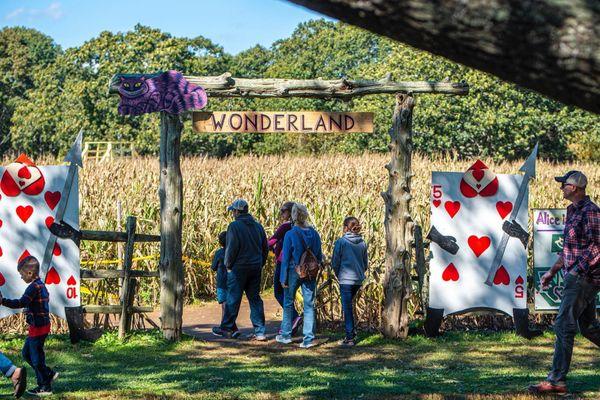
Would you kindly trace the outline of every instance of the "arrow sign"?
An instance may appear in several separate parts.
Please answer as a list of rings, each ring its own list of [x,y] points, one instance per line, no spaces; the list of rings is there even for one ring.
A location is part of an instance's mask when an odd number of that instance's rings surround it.
[[[57,207],[55,218],[55,221],[60,221],[63,219],[71,192],[72,186],[78,167],[83,167],[82,156],[82,146],[83,130],[80,130],[71,148],[63,161],[70,163],[66,180],[62,191],[62,195]],[[53,256],[53,251],[57,238],[54,234],[51,233],[45,251],[40,270],[42,276],[45,276]]]
[[[510,221],[516,219],[529,184],[530,179],[535,178],[536,172],[536,162],[538,147],[537,142],[532,152],[518,171],[524,172],[523,179],[519,190],[517,198],[514,203],[514,206],[509,218]],[[487,286],[492,286],[495,275],[500,265],[506,249],[507,244],[510,236],[505,232],[504,232],[489,270],[485,283]]]

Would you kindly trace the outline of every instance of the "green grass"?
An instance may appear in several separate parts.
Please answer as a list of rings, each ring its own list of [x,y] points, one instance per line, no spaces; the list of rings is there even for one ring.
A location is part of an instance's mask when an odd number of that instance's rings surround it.
[[[136,333],[122,344],[111,331],[95,344],[70,345],[66,336],[51,336],[47,343],[47,362],[62,373],[55,386],[56,398],[146,398],[253,399],[331,398],[350,399],[422,398],[431,399],[469,398],[476,399],[532,399],[523,392],[526,386],[543,378],[551,361],[553,337],[550,333],[529,342],[511,333],[478,333],[472,332],[448,333],[436,340],[414,335],[405,341],[389,341],[378,335],[365,335],[355,349],[339,349],[333,339],[316,348],[305,350],[279,345],[273,342],[255,344],[246,342],[224,343],[198,341],[188,337],[176,344],[163,341],[158,332]],[[583,338],[577,337],[569,385],[575,394],[571,398],[600,398],[600,363],[598,349]],[[0,350],[16,362],[21,364],[20,351],[22,337],[6,336],[0,340]],[[10,393],[9,381],[5,380],[0,393]]]

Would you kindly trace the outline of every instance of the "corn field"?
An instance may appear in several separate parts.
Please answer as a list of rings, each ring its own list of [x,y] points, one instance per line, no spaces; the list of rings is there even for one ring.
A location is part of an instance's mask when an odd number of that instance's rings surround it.
[[[389,156],[381,154],[365,154],[360,156],[330,155],[317,157],[303,156],[236,157],[223,159],[205,158],[184,158],[181,163],[184,183],[183,246],[187,302],[214,299],[216,275],[208,268],[212,255],[218,247],[217,234],[225,229],[232,218],[225,208],[238,196],[248,200],[251,212],[264,226],[269,236],[276,229],[280,203],[289,200],[307,204],[314,225],[322,237],[324,255],[331,255],[334,241],[342,234],[342,220],[350,214],[361,219],[365,239],[369,245],[370,266],[365,284],[357,299],[357,316],[362,324],[372,327],[379,326],[383,296],[382,286],[385,246],[383,219],[383,200],[379,194],[387,188],[387,172],[384,168]],[[82,230],[123,230],[127,214],[137,216],[138,233],[159,234],[159,167],[157,158],[119,159],[110,163],[88,163],[80,173],[80,219]],[[581,169],[589,178],[589,195],[598,201],[600,193],[600,171],[597,164],[587,163],[568,165],[538,161],[537,178],[530,186],[529,208],[562,207],[567,205],[553,177],[572,169]],[[427,233],[429,225],[429,204],[431,171],[465,171],[473,162],[449,158],[431,159],[415,156],[412,165],[414,176],[411,183],[413,220]],[[117,245],[103,242],[83,242],[81,250],[82,268],[97,269],[119,268]],[[118,304],[118,285],[116,280],[82,281],[82,300],[84,304]],[[318,303],[318,319],[328,321],[337,319],[342,315],[337,284],[323,284]],[[136,244],[134,269],[156,270],[158,262],[159,244]],[[145,305],[158,305],[159,288],[158,279],[146,278],[141,280],[136,302]],[[483,160],[495,173],[517,173],[521,162],[495,163],[489,158]],[[274,266],[271,259],[264,271],[263,288],[271,287]],[[422,301],[416,289],[411,304],[413,314],[420,309]],[[117,218],[117,202],[122,208],[121,219]],[[332,275],[325,271],[321,284]],[[41,164],[52,164],[52,160],[37,161]]]
[[[318,157],[300,156],[243,157],[222,159],[186,158],[181,161],[184,184],[184,214],[183,245],[187,298],[189,302],[214,298],[215,276],[208,266],[214,252],[218,247],[217,234],[226,228],[231,219],[225,208],[234,198],[243,197],[249,201],[251,213],[263,224],[268,234],[276,230],[279,205],[286,200],[298,201],[307,205],[314,225],[321,235],[325,254],[331,254],[333,243],[341,235],[343,219],[349,215],[357,216],[363,225],[365,239],[369,244],[370,267],[367,280],[357,301],[358,319],[371,326],[378,326],[381,317],[383,266],[385,247],[383,220],[383,201],[380,194],[387,187],[387,175],[383,167],[389,159],[386,155],[367,154],[359,156],[332,155]],[[135,215],[138,219],[138,232],[159,234],[158,161],[152,158],[117,161],[109,164],[88,164],[82,172],[80,184],[82,229],[123,230],[125,215]],[[538,176],[530,188],[530,208],[566,206],[553,177],[571,169],[580,169],[588,173],[591,198],[598,198],[600,175],[596,164],[558,165],[540,161],[538,165]],[[427,232],[429,224],[430,171],[465,171],[473,162],[448,158],[432,160],[416,156],[413,163],[412,200],[413,219]],[[82,259],[92,268],[106,268],[104,261],[118,259],[116,245],[87,241],[82,248]],[[341,314],[337,284],[324,286],[319,298],[319,317],[329,321],[338,318]],[[90,304],[110,303],[117,299],[114,282],[102,281],[92,284],[84,301]],[[137,269],[153,269],[157,268],[158,244],[136,245]],[[158,281],[145,279],[138,295],[141,304],[157,304],[159,296]],[[495,173],[516,173],[521,163],[495,163],[491,160],[483,160]],[[270,287],[273,275],[273,262],[269,262],[264,274],[264,287]],[[413,313],[419,309],[421,300],[416,294],[412,306]],[[116,202],[122,203],[122,219],[117,221]]]

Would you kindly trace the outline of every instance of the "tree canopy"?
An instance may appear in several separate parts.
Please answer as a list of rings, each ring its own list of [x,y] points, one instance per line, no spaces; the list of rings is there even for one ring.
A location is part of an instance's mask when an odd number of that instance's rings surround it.
[[[307,79],[319,77],[326,78],[378,79],[390,73],[395,80],[438,80],[467,81],[472,92],[467,96],[418,95],[414,115],[415,145],[417,150],[426,154],[449,154],[461,157],[492,156],[498,159],[514,159],[526,156],[535,142],[539,140],[541,157],[557,160],[574,158],[591,159],[600,156],[588,148],[600,145],[600,116],[567,106],[484,73],[342,23],[315,20],[300,24],[290,37],[279,40],[268,48],[256,46],[236,55],[227,54],[219,45],[203,37],[179,38],[154,28],[138,25],[132,31],[120,33],[103,32],[80,46],[62,51],[48,36],[22,28],[6,28],[0,31],[0,38],[12,38],[0,41],[0,96],[2,108],[0,130],[4,144],[0,152],[64,153],[80,128],[85,130],[87,140],[133,141],[142,154],[156,154],[158,150],[158,115],[136,117],[120,116],[117,112],[117,99],[106,94],[109,80],[114,73],[148,73],[174,69],[188,75],[219,75],[229,70],[234,76],[257,78],[262,77]],[[182,139],[182,153],[218,156],[251,153],[259,154],[387,151],[388,134],[394,101],[393,96],[377,95],[348,101],[304,99],[209,99],[208,110],[303,110],[370,111],[375,113],[376,132],[372,134],[300,135],[198,134],[186,124]]]

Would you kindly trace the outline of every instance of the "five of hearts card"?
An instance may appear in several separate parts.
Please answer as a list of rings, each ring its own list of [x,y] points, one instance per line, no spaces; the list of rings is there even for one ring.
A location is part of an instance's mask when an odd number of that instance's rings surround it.
[[[503,222],[509,219],[523,179],[523,175],[495,175],[482,161],[478,161],[464,173],[454,172],[432,172],[431,225],[442,235],[452,238],[460,249],[454,254],[431,242],[429,307],[443,309],[445,316],[470,310],[485,309],[498,310],[512,316],[514,309],[526,308],[527,290],[527,252],[525,246],[516,238],[510,238],[491,286],[484,284],[504,232],[502,228]],[[516,213],[516,222],[527,231],[528,223],[528,195],[525,191],[525,197]]]

